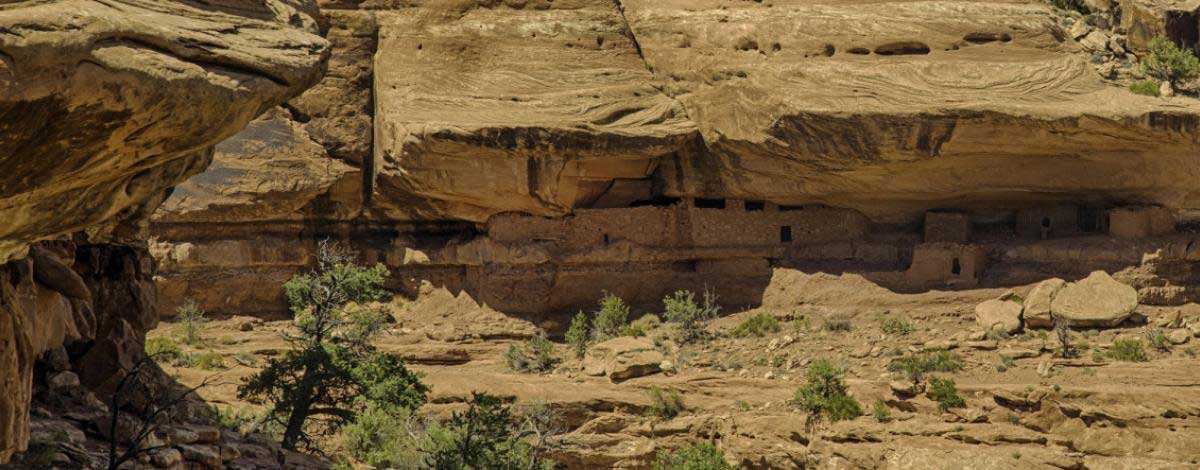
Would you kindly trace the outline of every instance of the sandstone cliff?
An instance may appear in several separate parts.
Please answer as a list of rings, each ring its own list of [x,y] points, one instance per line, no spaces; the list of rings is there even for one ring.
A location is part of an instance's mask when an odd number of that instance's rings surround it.
[[[26,446],[32,367],[39,355],[66,346],[86,385],[102,390],[140,350],[145,332],[157,322],[153,261],[146,253],[139,227],[178,182],[205,169],[211,158],[213,146],[238,132],[254,118],[311,86],[323,73],[329,45],[318,34],[316,6],[302,1],[269,0],[204,3],[132,0],[112,1],[75,0],[59,2],[17,2],[0,7],[0,188],[0,261],[8,262],[0,272],[0,462]]]
[[[212,169],[182,185],[154,216],[164,313],[191,296],[215,312],[283,313],[277,285],[306,263],[315,240],[328,237],[353,241],[366,257],[393,266],[399,288],[412,292],[422,279],[459,289],[501,310],[541,314],[576,309],[608,290],[652,304],[673,288],[722,285],[730,302],[756,304],[772,264],[878,273],[879,281],[900,289],[981,282],[1006,285],[1064,271],[1129,270],[1126,277],[1161,302],[1181,302],[1197,275],[1180,264],[1191,239],[1043,244],[1012,249],[1012,241],[1038,239],[1043,218],[1054,235],[1105,233],[1110,210],[1154,205],[1181,222],[1197,204],[1194,152],[1200,133],[1200,101],[1187,95],[1155,99],[1128,91],[1149,38],[1160,36],[1191,45],[1196,8],[1169,2],[1090,2],[1091,15],[1058,10],[1041,1],[804,2],[576,0],[530,1],[326,2],[322,13],[335,54],[325,80],[217,147]],[[919,236],[931,210],[961,217],[966,231],[948,239]],[[924,242],[969,243],[972,225],[985,235],[981,246],[916,246]],[[1147,245],[1169,254],[1142,265]]]

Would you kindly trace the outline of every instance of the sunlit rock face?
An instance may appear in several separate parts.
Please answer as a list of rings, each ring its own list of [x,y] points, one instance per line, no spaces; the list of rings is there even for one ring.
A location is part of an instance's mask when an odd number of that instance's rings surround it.
[[[125,0],[110,1],[68,0],[53,2],[4,2],[0,7],[0,263],[0,318],[0,462],[25,447],[32,364],[41,353],[73,342],[92,345],[75,352],[79,367],[91,371],[90,385],[102,386],[141,346],[140,340],[157,319],[152,259],[137,245],[145,220],[180,181],[203,170],[211,160],[214,146],[240,131],[257,116],[305,90],[323,76],[329,43],[319,35],[315,3],[296,0],[238,0],[211,2]]]
[[[317,34],[313,4],[272,0],[219,2],[215,3],[131,0],[112,2],[74,0],[57,2],[15,2],[0,7],[0,221],[0,260],[12,258],[29,242],[86,229],[97,235],[107,222],[135,218],[164,196],[167,189],[207,166],[211,147],[236,133],[261,113],[311,86],[322,74],[328,43]]]

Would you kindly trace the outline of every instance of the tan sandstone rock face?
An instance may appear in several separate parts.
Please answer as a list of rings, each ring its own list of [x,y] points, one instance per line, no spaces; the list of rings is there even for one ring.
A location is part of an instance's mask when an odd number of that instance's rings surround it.
[[[57,2],[8,2],[0,11],[0,189],[0,263],[22,257],[30,243],[75,233],[74,240],[136,242],[138,226],[179,181],[204,169],[211,157],[212,147],[237,132],[258,115],[311,86],[323,73],[328,43],[317,35],[316,8],[311,2],[287,0],[236,0],[210,4],[141,0],[68,0]],[[147,253],[129,247],[68,244],[56,253],[34,248],[29,259],[13,261],[0,268],[0,435],[0,462],[26,446],[31,367],[37,355],[71,341],[96,341],[81,359],[84,385],[101,388],[113,379],[115,368],[141,348],[143,333],[157,322],[151,261]]]
[[[394,218],[461,219],[481,222],[497,212],[518,211],[541,215],[564,215],[574,207],[591,205],[616,183],[648,179],[658,168],[662,157],[680,149],[694,128],[681,105],[658,91],[614,3],[602,0],[580,0],[519,9],[462,6],[473,2],[431,2],[430,6],[379,15],[379,49],[375,57],[375,201],[378,210]]]
[[[19,253],[26,243],[87,228],[94,234],[105,231],[95,226],[104,222],[147,216],[166,189],[206,166],[210,147],[231,136],[264,111],[312,85],[321,74],[328,44],[315,33],[314,6],[303,2],[261,1],[228,2],[206,8],[185,3],[142,0],[111,2],[73,0],[61,2],[8,4],[0,13],[0,50],[4,51],[0,75],[0,109],[5,125],[0,137],[0,211],[0,261]]]
[[[913,219],[919,210],[941,205],[968,208],[1018,206],[1032,201],[1089,197],[1143,199],[1171,205],[1192,205],[1198,196],[1183,183],[1198,134],[1195,100],[1169,105],[1102,83],[1076,41],[1064,40],[1050,9],[1039,3],[891,2],[884,8],[866,8],[854,2],[778,1],[767,3],[714,0],[627,0],[624,12],[651,68],[664,83],[664,90],[682,103],[704,138],[706,151],[686,155],[681,177],[666,178],[679,193],[704,193],[719,188],[725,194],[766,199],[781,203],[819,202],[857,209],[877,219]]]
[[[1134,312],[1138,304],[1137,292],[1133,287],[1120,283],[1103,271],[1097,271],[1082,280],[1065,285],[1054,295],[1051,305],[1051,312],[1068,320],[1072,327],[1112,327],[1124,321]]]
[[[1053,278],[1043,281],[1035,286],[1024,301],[1024,320],[1027,326],[1034,327],[1053,327],[1053,319],[1051,313],[1052,302],[1055,296],[1067,284],[1063,279]]]
[[[1022,304],[1012,300],[992,299],[978,305],[975,310],[976,322],[986,330],[1000,330],[1006,333],[1014,333],[1020,330],[1021,324]]]

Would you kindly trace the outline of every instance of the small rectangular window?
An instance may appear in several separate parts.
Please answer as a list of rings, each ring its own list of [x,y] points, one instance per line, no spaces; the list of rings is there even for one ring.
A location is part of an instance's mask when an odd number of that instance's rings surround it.
[[[719,199],[697,198],[695,201],[695,207],[700,208],[709,208],[722,209],[726,208],[726,199]]]
[[[761,201],[746,201],[744,207],[746,211],[763,211],[765,207],[765,203]]]
[[[780,226],[780,242],[783,243],[791,242],[793,240],[791,228],[790,226]]]

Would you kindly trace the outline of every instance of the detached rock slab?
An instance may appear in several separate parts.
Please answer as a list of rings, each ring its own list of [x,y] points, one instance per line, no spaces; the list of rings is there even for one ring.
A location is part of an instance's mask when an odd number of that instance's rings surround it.
[[[1085,279],[1065,285],[1053,297],[1051,304],[1052,314],[1067,319],[1072,327],[1114,327],[1130,317],[1138,305],[1137,291],[1131,286],[1118,282],[1105,272],[1096,270]]]
[[[655,349],[653,344],[650,340],[643,338],[619,337],[596,344],[590,348],[583,362],[583,369],[586,374],[596,376],[607,376],[614,382],[619,382],[633,378],[654,374],[661,371],[661,364],[666,358],[661,352]]]
[[[1024,303],[1024,320],[1027,327],[1051,327],[1053,323],[1051,312],[1051,307],[1053,299],[1063,287],[1068,284],[1065,280],[1057,278],[1052,278],[1041,282],[1029,293]]]
[[[998,329],[1008,333],[1015,333],[1021,329],[1021,319],[1023,308],[1022,304],[1012,300],[992,299],[977,305],[975,310],[976,322],[986,330]]]

